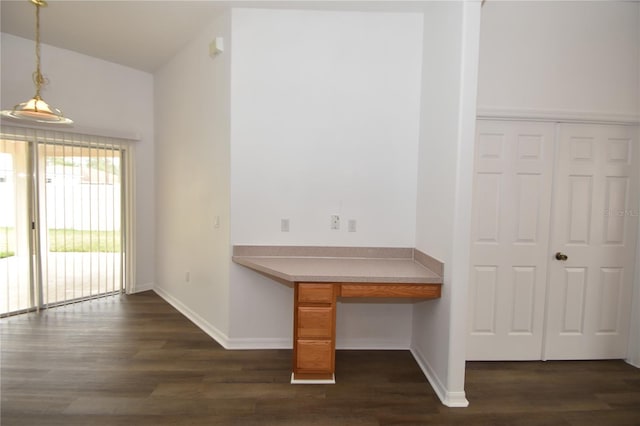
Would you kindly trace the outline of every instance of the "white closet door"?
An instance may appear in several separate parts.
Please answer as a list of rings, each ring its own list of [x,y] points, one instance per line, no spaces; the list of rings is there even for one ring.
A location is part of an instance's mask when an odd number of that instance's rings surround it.
[[[477,124],[474,183],[471,262],[467,350],[467,360],[523,360],[540,359],[543,335],[545,291],[547,276],[549,229],[553,158],[554,124],[546,123],[480,120]]]
[[[559,125],[556,175],[554,179],[554,205],[551,252],[549,257],[548,316],[544,355],[545,359],[585,359],[622,358],[626,357],[634,274],[634,265],[638,217],[638,184],[637,128],[622,126],[588,125],[564,125]],[[567,261],[555,260],[555,251],[567,255]]]

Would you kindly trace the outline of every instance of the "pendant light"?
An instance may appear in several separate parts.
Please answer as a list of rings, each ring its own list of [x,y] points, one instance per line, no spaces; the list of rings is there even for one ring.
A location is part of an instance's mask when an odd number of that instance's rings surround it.
[[[49,81],[41,74],[40,41],[40,8],[48,6],[46,0],[29,0],[36,8],[36,37],[35,41],[36,63],[36,70],[33,74],[33,79],[36,90],[34,97],[27,101],[17,105],[11,110],[3,110],[0,114],[1,116],[26,121],[53,124],[73,124],[72,120],[63,116],[62,112],[58,109],[48,104],[42,99],[40,94],[42,87],[46,85]]]

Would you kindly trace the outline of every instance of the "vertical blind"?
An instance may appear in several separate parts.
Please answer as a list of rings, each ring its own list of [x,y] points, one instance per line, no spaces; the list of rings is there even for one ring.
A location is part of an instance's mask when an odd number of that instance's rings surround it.
[[[7,248],[4,258],[0,258],[0,314],[6,314],[93,298],[123,292],[130,281],[132,260],[132,241],[129,230],[131,205],[129,186],[131,173],[131,141],[115,138],[3,125],[0,132],[0,173],[6,176],[3,183],[0,175],[0,195],[2,199],[2,210],[14,212],[0,217],[0,239]]]

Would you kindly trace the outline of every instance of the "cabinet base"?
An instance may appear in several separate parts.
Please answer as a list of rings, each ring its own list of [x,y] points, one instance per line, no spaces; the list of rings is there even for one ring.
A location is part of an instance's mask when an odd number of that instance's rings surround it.
[[[332,374],[332,378],[328,379],[296,379],[293,372],[292,372],[291,377],[291,384],[335,384],[335,374]]]

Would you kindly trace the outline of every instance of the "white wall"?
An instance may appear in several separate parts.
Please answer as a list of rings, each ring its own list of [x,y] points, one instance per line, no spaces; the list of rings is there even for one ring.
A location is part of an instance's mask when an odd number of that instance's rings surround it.
[[[471,192],[477,75],[477,63],[480,17],[480,3],[431,3],[425,13],[425,22],[421,125],[417,203],[416,248],[445,262],[445,272],[441,299],[419,303],[414,306],[412,351],[428,377],[434,389],[444,403],[451,406],[467,406],[464,387],[466,322],[466,302],[468,279]]]
[[[421,14],[239,9],[233,9],[231,208],[232,215],[231,242],[235,244],[366,246],[414,246],[415,204],[421,68],[422,19]],[[239,339],[251,337],[268,339],[275,346],[291,346],[291,290],[234,264],[231,273],[231,335]],[[338,346],[374,346],[409,347],[412,305],[397,303],[375,304],[345,304],[339,307]],[[342,219],[342,230],[329,230],[329,216],[338,213]],[[280,218],[290,218],[290,233],[280,233]],[[347,233],[347,219],[357,219],[357,233]]]
[[[230,66],[231,62],[230,13],[226,12],[217,18],[169,62],[155,74],[156,148],[157,222],[157,239],[156,260],[157,282],[156,291],[178,307],[196,323],[224,344],[228,332],[229,310],[229,264],[231,256],[229,241],[229,215],[230,95]],[[213,59],[209,57],[209,43],[218,36],[225,38],[226,50]],[[219,216],[219,227],[215,226]],[[186,283],[187,272],[190,276]]]
[[[557,117],[560,113],[588,118],[592,116],[637,117],[640,111],[640,102],[637,90],[640,72],[637,47],[640,36],[640,3],[596,1],[586,2],[503,2],[487,1],[482,8],[482,29],[480,55],[478,106],[480,111],[497,110],[546,112]]]
[[[640,2],[494,2],[488,1],[482,8],[478,101],[478,114],[555,120],[563,120],[640,122]],[[629,360],[640,366],[640,270],[640,257],[638,257],[634,294],[634,307],[631,328]]]
[[[416,161],[419,105],[421,21],[419,14],[253,10],[234,10],[232,183],[233,243],[237,243],[412,246],[415,216]],[[341,233],[329,230],[330,214],[340,214],[344,221]],[[346,233],[346,218],[358,219],[357,233]],[[291,219],[291,233],[280,233],[280,218]]]
[[[42,72],[51,81],[42,93],[42,97],[52,105],[62,109],[65,115],[73,119],[77,128],[94,129],[104,134],[139,136],[140,140],[134,143],[135,154],[136,254],[136,289],[151,288],[154,282],[155,221],[154,198],[154,175],[153,78],[151,74],[66,50],[42,44]],[[1,33],[1,109],[11,109],[15,104],[23,102],[34,95],[35,91],[31,78],[35,65],[33,41]]]

